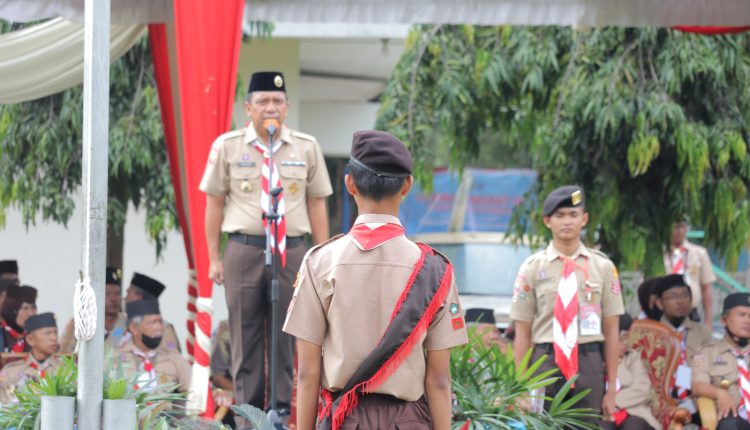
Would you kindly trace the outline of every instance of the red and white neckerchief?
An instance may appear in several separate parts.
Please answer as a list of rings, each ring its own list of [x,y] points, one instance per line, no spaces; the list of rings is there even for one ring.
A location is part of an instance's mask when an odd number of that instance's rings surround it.
[[[16,330],[11,327],[4,321],[0,323],[0,324],[4,330],[12,336],[16,341],[12,347],[11,351],[15,353],[19,353],[24,352],[25,348],[25,338],[24,333],[20,333]]]
[[[672,265],[672,274],[685,274],[687,255],[687,249],[684,247],[679,247],[677,248],[673,248],[672,253],[671,259]]]
[[[369,251],[385,243],[397,238],[405,235],[405,230],[401,225],[392,223],[358,223],[353,226],[349,234],[356,245],[363,251]]]
[[[578,284],[575,269],[576,265],[570,257],[560,257],[563,261],[563,272],[558,287],[554,308],[553,331],[553,341],[555,356],[555,362],[567,381],[578,372],[578,350],[577,346],[578,328],[578,313],[579,309],[578,296]]]
[[[681,336],[681,340],[680,357],[678,365],[686,365],[687,361],[687,336],[688,330],[684,326],[680,326],[677,331]],[[688,397],[689,391],[688,387],[675,387],[678,399],[682,400]],[[673,379],[673,387],[675,383]]]
[[[263,145],[259,139],[255,139],[254,146],[264,157],[264,162],[261,170],[262,176],[260,199],[260,204],[264,214],[269,213],[269,193],[271,189],[282,186],[278,166],[274,160],[272,167],[269,159],[269,155],[267,147]],[[277,212],[280,217],[277,221],[277,230],[270,232],[272,254],[278,249],[282,267],[286,266],[286,230],[284,194],[283,191],[278,196],[278,205]],[[280,139],[275,143],[271,149],[271,153],[275,155],[284,142]],[[263,221],[264,229],[268,230],[268,221],[264,216]]]
[[[745,410],[750,411],[750,375],[748,374],[747,353],[740,350],[733,350],[732,353],[736,357],[739,379],[738,383],[740,395],[742,403],[745,407]]]
[[[45,378],[46,374],[46,365],[43,369],[41,367],[37,361],[29,356],[28,361],[28,366],[37,371],[38,373],[39,378]]]
[[[135,388],[138,390],[139,386],[147,390],[156,386],[156,374],[153,363],[151,359],[157,354],[153,351],[145,353],[135,348],[132,352],[142,360],[143,368],[143,372],[137,379]]]

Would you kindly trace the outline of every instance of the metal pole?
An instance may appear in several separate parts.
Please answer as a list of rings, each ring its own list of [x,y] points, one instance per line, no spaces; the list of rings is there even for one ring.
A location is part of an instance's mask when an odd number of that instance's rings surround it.
[[[82,242],[82,272],[89,278],[95,294],[97,310],[96,332],[92,340],[81,342],[79,349],[78,364],[77,421],[79,430],[99,430],[101,426],[101,417],[103,390],[104,306],[104,278],[106,250],[108,159],[109,79],[110,12],[110,0],[85,0],[84,41],[84,64],[82,180],[83,199],[84,203]]]

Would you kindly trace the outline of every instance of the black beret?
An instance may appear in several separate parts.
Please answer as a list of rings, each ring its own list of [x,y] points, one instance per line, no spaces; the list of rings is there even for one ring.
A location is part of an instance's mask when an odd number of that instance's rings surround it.
[[[140,316],[149,315],[160,314],[160,311],[158,301],[154,300],[139,300],[126,303],[126,311],[128,319],[131,319]]]
[[[570,208],[583,207],[584,203],[584,195],[582,187],[571,185],[560,187],[552,191],[546,198],[543,203],[543,212],[544,216],[551,216],[558,208]]]
[[[16,260],[3,260],[1,261],[0,262],[0,274],[9,273],[15,274],[17,275],[19,270],[18,265]]]
[[[410,176],[412,172],[412,160],[410,152],[402,142],[390,133],[372,130],[354,132],[350,158],[352,163],[379,176],[394,178],[401,178]]]
[[[619,316],[619,331],[625,331],[629,330],[632,325],[633,321],[632,317],[629,314],[625,313]]]
[[[18,280],[16,279],[0,279],[0,293],[5,292],[12,286],[19,286]]]
[[[653,293],[660,297],[664,294],[663,293],[672,288],[681,287],[687,287],[690,292],[690,289],[682,274],[672,274],[657,278],[657,283],[654,288]]]
[[[152,295],[157,298],[162,294],[166,287],[160,282],[154,279],[142,274],[135,272],[131,281],[131,285],[138,287]]]
[[[742,306],[750,306],[750,294],[746,293],[733,293],[726,297],[723,303],[723,312],[726,312],[731,309],[735,307]]]
[[[280,91],[286,93],[285,81],[283,73],[274,71],[261,71],[252,74],[248,88],[248,94],[257,91]]]
[[[35,315],[28,318],[25,323],[25,330],[27,334],[31,333],[35,330],[48,327],[57,327],[55,317],[53,313],[48,312]]]
[[[105,284],[112,284],[120,286],[122,285],[122,270],[118,268],[110,267],[106,267]]]
[[[471,308],[466,311],[464,320],[468,323],[487,323],[495,325],[496,321],[494,317],[494,313],[492,309],[480,308]]]
[[[14,299],[18,301],[18,302],[22,302],[34,304],[36,302],[37,294],[37,289],[33,287],[29,286],[17,286],[13,285],[8,288],[7,293],[7,298]]]

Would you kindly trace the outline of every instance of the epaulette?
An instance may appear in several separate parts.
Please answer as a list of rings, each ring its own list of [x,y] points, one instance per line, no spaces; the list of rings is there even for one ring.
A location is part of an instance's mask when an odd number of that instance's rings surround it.
[[[222,134],[215,139],[212,148],[217,147],[227,141],[231,139],[239,138],[243,137],[245,133],[245,129],[240,129],[236,130],[233,130]]]
[[[600,257],[604,258],[608,260],[611,260],[610,257],[603,252],[599,250],[587,247],[588,250],[594,254]]]
[[[332,237],[326,241],[317,245],[314,246],[308,250],[304,257],[304,259],[306,259],[312,254],[322,248],[332,243],[345,236],[345,234],[339,234]]]
[[[316,138],[310,135],[296,130],[291,130],[290,128],[290,133],[295,137],[313,142],[316,142]]]

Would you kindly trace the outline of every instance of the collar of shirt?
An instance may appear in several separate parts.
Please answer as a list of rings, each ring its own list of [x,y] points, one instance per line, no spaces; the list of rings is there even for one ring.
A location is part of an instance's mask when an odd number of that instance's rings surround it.
[[[40,362],[41,361],[36,360],[32,353],[29,353],[25,361],[28,366],[40,371],[44,370],[51,366],[54,356],[51,356],[44,360]]]
[[[245,138],[244,140],[246,144],[250,144],[259,139],[256,131],[254,126],[252,122],[250,122],[245,129]],[[280,137],[282,142],[291,143],[291,131],[287,126],[282,124]],[[260,142],[262,146],[266,146],[261,140]]]
[[[395,224],[402,226],[399,218],[391,215],[385,214],[364,214],[357,217],[354,224],[370,223]]]
[[[120,348],[123,352],[130,352],[134,353],[137,351],[143,353],[134,343],[132,339],[132,336],[129,331],[125,336],[123,336],[122,342]],[[151,358],[156,356],[158,352],[158,348],[153,350],[150,350],[145,353],[147,357]]]
[[[555,248],[553,243],[550,243],[546,249],[547,261],[551,262],[559,258],[570,257],[563,254]],[[572,256],[574,261],[578,256],[583,256],[589,259],[590,255],[590,251],[581,243],[578,248]]]
[[[719,353],[738,351],[738,346],[731,342],[729,338],[725,335],[722,339],[716,346],[720,348]],[[740,350],[745,354],[750,351],[750,347],[745,347]]]

